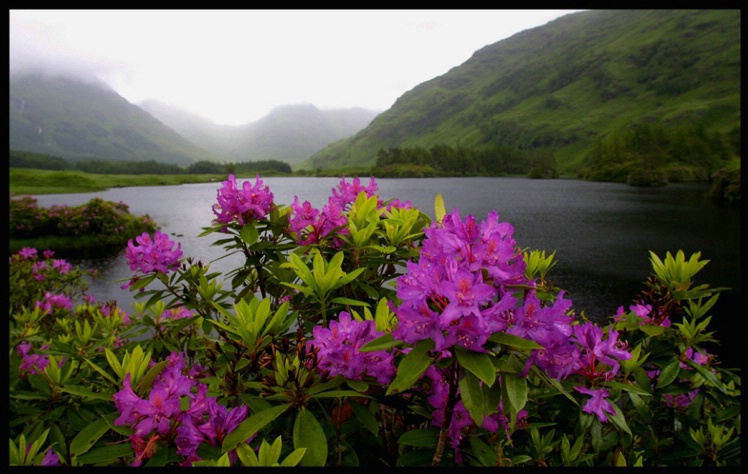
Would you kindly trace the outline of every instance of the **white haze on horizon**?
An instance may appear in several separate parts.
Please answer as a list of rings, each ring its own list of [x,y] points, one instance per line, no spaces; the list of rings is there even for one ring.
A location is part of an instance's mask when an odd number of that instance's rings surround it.
[[[256,121],[278,106],[305,103],[323,109],[360,107],[380,112],[389,109],[403,93],[466,62],[476,50],[575,11],[572,10],[18,10],[9,11],[9,73],[34,70],[104,82],[134,105],[150,99],[180,108],[223,125],[240,125]]]

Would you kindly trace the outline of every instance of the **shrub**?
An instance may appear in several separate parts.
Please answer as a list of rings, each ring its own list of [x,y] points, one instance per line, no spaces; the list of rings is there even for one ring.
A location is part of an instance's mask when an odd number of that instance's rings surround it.
[[[380,200],[373,177],[368,186],[343,178],[321,210],[296,198],[290,206],[278,205],[261,179],[239,186],[231,175],[220,188],[214,221],[201,235],[224,234],[216,243],[243,262],[225,276],[211,270],[209,264],[181,256],[180,245],[159,233],[129,242],[127,258],[134,275],[124,285],[140,299],[130,316],[114,305],[98,306],[89,300],[77,306],[58,295],[28,295],[22,308],[11,310],[10,357],[11,464],[194,466],[740,466],[740,378],[734,369],[723,368],[710,346],[717,342],[708,330],[709,314],[721,289],[693,282],[706,262],[698,254],[650,255],[653,271],[636,303],[621,309],[602,326],[574,312],[572,301],[546,279],[556,256],[517,247],[512,226],[493,211],[482,220],[447,211],[437,196],[434,221],[408,203]],[[23,256],[11,258],[12,271],[29,272]]]

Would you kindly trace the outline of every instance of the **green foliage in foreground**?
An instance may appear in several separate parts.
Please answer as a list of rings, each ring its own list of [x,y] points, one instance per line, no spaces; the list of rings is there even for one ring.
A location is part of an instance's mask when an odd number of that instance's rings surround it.
[[[586,354],[594,364],[565,378],[553,377],[533,363],[543,357],[544,348],[530,338],[503,331],[492,333],[478,352],[459,345],[434,353],[435,339],[409,343],[392,336],[406,320],[401,289],[429,276],[411,274],[411,265],[440,250],[426,244],[429,232],[435,239],[457,212],[447,216],[444,203],[437,198],[435,223],[417,209],[387,206],[362,191],[344,212],[345,222],[306,244],[296,243],[313,225],[296,227],[299,209],[273,204],[260,216],[243,213],[246,222],[215,222],[202,233],[226,236],[215,243],[242,262],[225,276],[188,257],[177,260],[169,241],[145,251],[141,257],[169,261],[169,270],[136,273],[128,285],[141,301],[129,315],[114,302],[97,303],[86,294],[85,273],[28,248],[11,256],[10,273],[9,423],[10,465],[61,464],[74,467],[139,465],[152,466],[540,466],[561,467],[644,466],[741,466],[740,378],[737,369],[723,368],[717,355],[709,352],[716,339],[708,324],[720,290],[694,281],[706,263],[698,253],[687,258],[681,251],[661,257],[651,253],[652,272],[634,307],[622,309],[602,327],[599,353]],[[506,283],[507,295],[532,304],[501,314],[519,326],[521,313],[528,319],[556,310],[563,295],[547,280],[556,256],[528,249],[516,255],[523,267],[525,284]],[[379,373],[333,374],[332,369],[345,371],[371,355],[370,364],[379,364],[391,357],[396,372],[390,383],[381,382]],[[587,410],[589,399],[576,389],[590,384],[608,393],[607,419]],[[463,278],[454,290],[453,302],[462,302],[471,290]],[[585,317],[568,308],[561,317],[575,316],[572,326],[589,327]],[[431,299],[423,314],[434,312],[449,302],[441,297]],[[196,432],[190,413],[204,413],[207,405],[212,408]],[[308,345],[326,340],[340,350]],[[602,357],[623,351],[631,355],[617,360]],[[179,360],[185,364],[183,375],[174,375]],[[465,225],[466,239],[479,228]],[[456,238],[442,242],[445,248],[460,241]],[[441,386],[433,375],[446,374]],[[480,281],[493,282],[487,273]]]

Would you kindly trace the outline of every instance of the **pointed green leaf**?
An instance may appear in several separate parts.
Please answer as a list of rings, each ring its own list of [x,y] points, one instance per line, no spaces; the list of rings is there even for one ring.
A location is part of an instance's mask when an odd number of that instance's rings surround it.
[[[419,341],[419,342],[403,359],[398,367],[396,376],[390,385],[387,390],[386,395],[390,395],[396,392],[401,392],[409,389],[417,382],[432,362],[432,357],[428,356],[428,352],[435,347],[434,341],[430,339]]]
[[[513,426],[516,421],[517,414],[523,409],[526,403],[528,390],[527,385],[527,381],[524,377],[519,377],[509,373],[504,373],[501,380],[502,390],[502,397],[504,409],[509,411],[511,415],[511,425]]]
[[[88,452],[91,448],[100,438],[104,434],[109,430],[109,423],[106,418],[116,419],[119,414],[117,413],[111,413],[88,425],[76,435],[70,444],[70,456],[75,457]]]
[[[440,224],[446,214],[446,210],[444,202],[442,195],[438,193],[435,198],[434,207],[435,205],[435,217],[437,222]]]
[[[675,360],[662,369],[659,375],[657,384],[657,388],[661,388],[666,386],[673,382],[676,378],[680,370],[680,362],[677,360]]]
[[[375,415],[370,411],[367,407],[355,402],[351,402],[350,404],[356,416],[363,426],[367,428],[374,436],[380,436],[380,427]]]
[[[241,239],[247,244],[251,247],[253,245],[258,241],[259,237],[259,232],[255,227],[253,223],[248,223],[241,228],[240,235]]]
[[[482,425],[485,414],[485,402],[478,378],[472,372],[467,372],[464,377],[460,378],[459,383],[460,393],[463,404],[468,411],[472,419],[478,426]]]
[[[299,464],[306,467],[314,466],[321,467],[325,465],[327,460],[328,450],[327,439],[322,428],[317,420],[311,412],[305,408],[301,408],[297,414],[293,429],[293,441],[295,449],[305,448],[306,451]]]
[[[291,404],[281,404],[262,411],[251,416],[245,420],[235,429],[225,437],[222,446],[223,453],[236,448],[239,444],[243,443],[249,438],[290,408]]]
[[[281,467],[293,467],[298,465],[304,456],[306,452],[306,448],[298,448],[289,454],[280,464]]]
[[[434,447],[438,444],[439,430],[431,428],[433,429],[416,429],[408,431],[402,434],[398,440],[398,444],[410,446],[430,447]]]
[[[490,336],[488,340],[492,342],[500,344],[504,346],[518,350],[526,350],[543,349],[543,347],[534,341],[502,332],[498,332]]]
[[[455,352],[458,361],[462,367],[473,374],[489,386],[492,386],[496,379],[496,369],[491,360],[488,354],[475,352],[456,345]]]
[[[612,415],[608,414],[608,418],[611,423],[621,430],[627,433],[628,435],[633,437],[633,435],[629,428],[627,424],[624,416],[619,407],[614,403],[610,403],[616,413]]]
[[[248,467],[259,467],[260,465],[258,458],[253,449],[247,444],[240,444],[236,449],[236,453],[243,466]]]
[[[360,348],[359,347],[359,352],[371,352],[389,349],[403,344],[403,341],[397,340],[393,337],[391,333],[387,333],[369,342]]]

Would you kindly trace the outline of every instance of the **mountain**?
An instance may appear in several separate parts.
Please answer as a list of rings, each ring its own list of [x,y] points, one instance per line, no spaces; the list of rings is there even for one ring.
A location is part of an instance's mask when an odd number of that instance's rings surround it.
[[[151,100],[137,104],[142,108],[199,147],[210,150],[225,157],[229,161],[239,162],[271,160],[283,161],[292,164],[306,160],[316,152],[337,141],[349,137],[367,126],[379,112],[361,108],[322,110],[310,104],[287,105],[276,108],[257,121],[239,126],[218,125],[208,120],[186,111],[160,102]]]
[[[549,150],[554,154],[559,171],[572,174],[583,167],[585,158],[595,140],[640,124],[690,125],[739,137],[740,117],[740,10],[592,10],[567,15],[539,27],[527,30],[476,51],[467,61],[403,94],[390,109],[380,114],[363,130],[316,153],[300,166],[321,169],[373,166],[379,150],[410,147],[430,148],[436,145],[471,148],[506,146],[524,150]]]
[[[106,85],[63,77],[38,74],[11,75],[9,83],[9,143],[10,149],[32,152],[73,159],[97,158],[105,160],[154,161],[183,165],[202,160],[214,160],[213,153],[200,148],[189,141],[142,109],[130,103]]]
[[[100,158],[105,160],[152,161],[184,165],[204,160],[218,162],[236,162],[276,160],[293,164],[307,159],[315,152],[366,127],[379,112],[360,108],[321,110],[312,105],[290,105],[277,108],[258,121],[240,126],[220,125],[180,108],[156,101],[147,101],[135,106],[104,84],[75,78],[37,74],[11,75],[9,91],[9,149],[38,153],[72,159]]]

